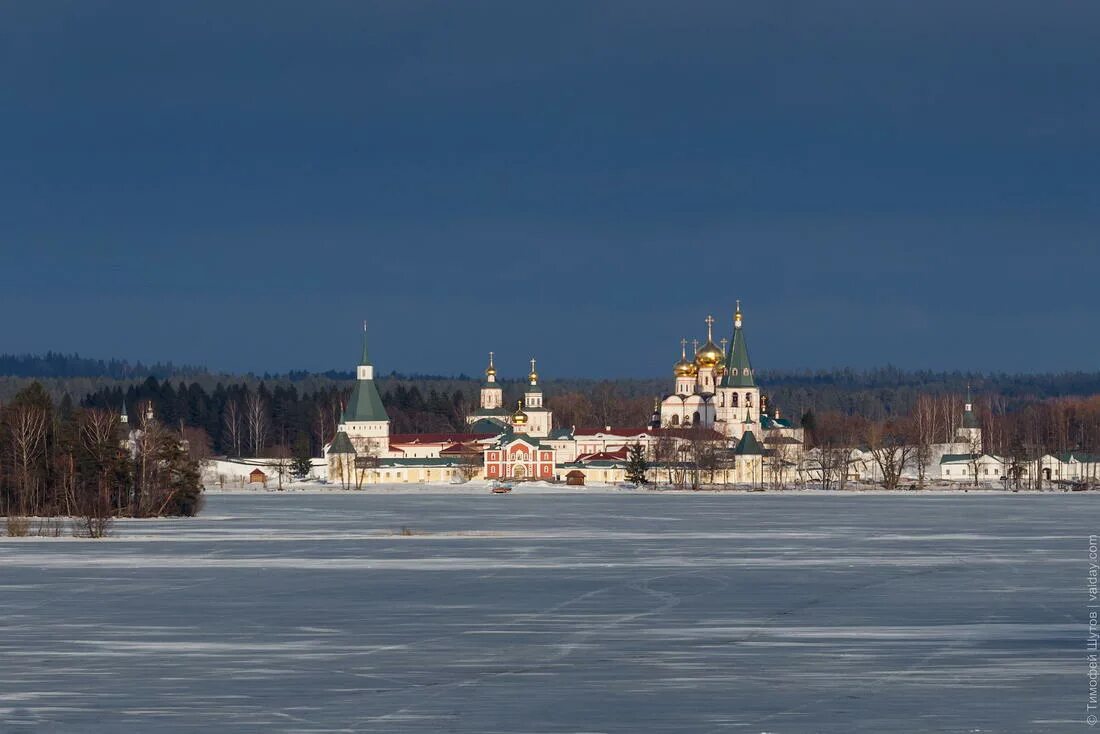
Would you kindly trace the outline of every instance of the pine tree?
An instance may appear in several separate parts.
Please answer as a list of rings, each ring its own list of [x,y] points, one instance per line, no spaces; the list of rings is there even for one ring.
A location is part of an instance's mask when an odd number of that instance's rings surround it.
[[[647,481],[646,476],[649,466],[644,450],[638,442],[628,448],[628,458],[626,472],[626,481],[639,485],[645,484]]]
[[[291,462],[290,472],[293,477],[300,480],[306,479],[312,473],[312,461],[310,456],[308,439],[303,435],[296,444],[294,451],[294,456]]]

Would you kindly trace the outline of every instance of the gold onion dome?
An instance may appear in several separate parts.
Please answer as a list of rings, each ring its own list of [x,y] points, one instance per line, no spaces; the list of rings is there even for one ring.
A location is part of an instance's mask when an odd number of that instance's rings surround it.
[[[495,377],[497,373],[495,368],[493,359],[494,355],[492,351],[489,354],[489,362],[488,366],[485,371],[486,377]]]
[[[531,370],[528,376],[529,382],[533,385],[537,383],[538,379],[538,375],[535,368],[536,361],[533,357],[530,361],[531,363]]]
[[[681,340],[682,351],[680,360],[674,364],[674,372],[675,376],[680,377],[694,376],[696,371],[694,363],[686,358],[686,340]]]
[[[719,376],[723,376],[726,371],[725,357],[726,351],[727,340],[724,338],[720,340],[720,348],[722,356],[716,368],[716,372]]]
[[[721,364],[724,356],[721,349],[713,342],[712,327],[714,320],[712,316],[708,316],[706,320],[708,328],[707,341],[700,350],[696,353],[695,362],[698,367],[703,368],[715,368]]]
[[[528,417],[526,413],[522,409],[522,401],[517,401],[517,410],[512,416],[512,423],[522,425],[527,423]]]

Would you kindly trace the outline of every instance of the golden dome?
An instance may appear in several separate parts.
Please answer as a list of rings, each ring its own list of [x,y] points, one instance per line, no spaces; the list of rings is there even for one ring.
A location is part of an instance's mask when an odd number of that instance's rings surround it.
[[[676,377],[681,377],[692,376],[696,373],[694,363],[686,359],[686,339],[681,340],[682,351],[680,360],[674,364],[674,373]]]
[[[520,425],[525,425],[528,421],[528,416],[522,409],[522,401],[517,401],[517,410],[512,416],[512,423]]]
[[[487,378],[496,376],[497,372],[494,365],[494,353],[489,351],[489,362],[488,366],[485,371],[485,374]]]
[[[531,363],[531,370],[528,376],[529,381],[531,385],[537,384],[538,379],[538,375],[535,368],[536,361],[533,357],[530,361]]]
[[[709,340],[708,340],[696,355],[696,365],[701,368],[714,368],[719,366],[723,360],[723,355],[719,347]]]
[[[696,352],[695,363],[699,368],[714,368],[721,364],[724,356],[722,351],[713,341],[712,328],[714,321],[713,317],[708,315],[706,320],[708,331],[707,336],[707,340],[703,347]]]

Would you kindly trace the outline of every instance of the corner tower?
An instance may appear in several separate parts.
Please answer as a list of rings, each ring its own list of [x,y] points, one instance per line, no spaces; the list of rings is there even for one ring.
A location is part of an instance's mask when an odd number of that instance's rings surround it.
[[[390,422],[374,380],[373,365],[369,356],[366,327],[364,323],[362,355],[356,370],[356,381],[338,427],[338,432],[344,431],[360,456],[381,456],[389,450],[389,428]]]

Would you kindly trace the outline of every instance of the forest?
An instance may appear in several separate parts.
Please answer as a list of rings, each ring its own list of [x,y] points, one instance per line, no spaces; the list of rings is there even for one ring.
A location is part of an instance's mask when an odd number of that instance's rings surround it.
[[[33,383],[0,408],[0,513],[5,519],[8,535],[45,534],[60,535],[64,528],[56,518],[71,518],[73,534],[102,538],[114,518],[197,514],[201,506],[200,461],[189,453],[187,440],[178,431],[153,419],[141,421],[137,429],[123,422],[118,412],[95,407],[57,407],[41,385]]]

